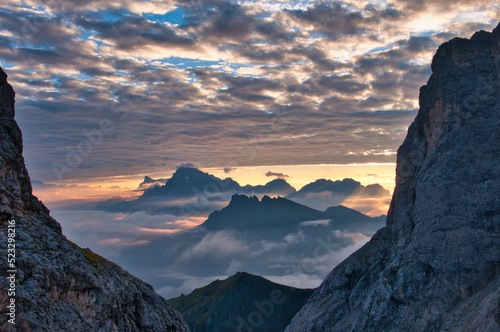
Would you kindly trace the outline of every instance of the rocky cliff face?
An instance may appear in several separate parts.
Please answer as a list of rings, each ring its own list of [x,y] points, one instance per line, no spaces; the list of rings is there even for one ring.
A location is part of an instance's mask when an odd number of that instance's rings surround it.
[[[14,119],[14,91],[7,82],[7,76],[0,68],[0,218],[0,323],[0,330],[5,331],[188,331],[187,326],[182,321],[179,313],[170,308],[165,299],[156,294],[151,286],[132,276],[118,266],[93,253],[87,249],[83,250],[66,239],[63,235],[59,224],[51,218],[47,209],[32,193],[29,176],[24,165],[21,133]],[[7,266],[7,229],[9,220],[15,220],[16,242],[16,277],[15,296],[9,296],[10,283],[7,279],[11,267]],[[15,325],[8,323],[7,306],[11,298],[15,298],[16,312]]]
[[[397,161],[396,186],[387,221],[387,226],[378,232],[372,240],[334,269],[326,278],[308,302],[294,318],[286,331],[500,331],[500,96],[499,87],[500,65],[500,25],[491,33],[480,31],[469,40],[457,38],[441,45],[432,62],[433,73],[426,86],[421,87],[419,112],[398,152]]]

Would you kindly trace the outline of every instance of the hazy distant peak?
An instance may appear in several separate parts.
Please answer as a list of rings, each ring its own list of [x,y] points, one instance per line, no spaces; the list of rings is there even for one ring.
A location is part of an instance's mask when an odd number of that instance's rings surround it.
[[[149,183],[153,183],[154,181],[151,177],[147,176],[145,176],[143,182],[145,184]]]
[[[268,182],[268,184],[271,183],[288,183],[285,179],[279,178],[272,180]]]
[[[177,169],[172,176],[172,178],[176,177],[187,176],[197,176],[210,175],[207,173],[205,173],[196,168],[188,167],[181,167]]]
[[[246,193],[260,195],[265,194],[263,195],[282,196],[286,196],[296,192],[296,189],[289,184],[285,179],[275,179],[268,182],[264,185],[258,185],[254,186],[250,185],[247,185],[242,188],[242,191]]]
[[[384,187],[377,183],[374,184],[366,185],[363,189],[361,194],[368,196],[377,196],[390,195],[390,191],[384,188]]]
[[[326,179],[319,179],[302,187],[300,190],[287,196],[287,198],[296,199],[313,198],[323,195],[338,196],[343,197],[353,195],[377,197],[389,196],[390,192],[384,188],[379,184],[372,184],[365,186],[358,181],[351,178],[343,178],[345,179],[333,181]]]

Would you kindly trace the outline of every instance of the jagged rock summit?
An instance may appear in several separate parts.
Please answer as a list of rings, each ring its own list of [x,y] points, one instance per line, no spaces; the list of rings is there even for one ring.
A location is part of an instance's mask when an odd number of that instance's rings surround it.
[[[500,65],[500,25],[491,33],[479,31],[470,39],[454,39],[440,46],[432,62],[432,76],[420,92],[420,110],[397,155],[396,186],[387,220],[387,225],[374,236],[371,241],[340,264],[329,274],[304,307],[296,315],[285,331],[500,331],[500,96],[499,87]]]
[[[170,308],[165,299],[156,294],[150,285],[132,276],[118,266],[93,253],[89,250],[80,248],[66,239],[62,233],[60,225],[50,217],[48,209],[32,194],[30,181],[22,155],[22,143],[21,132],[14,119],[14,91],[7,81],[7,76],[0,67],[0,221],[0,288],[0,331],[189,331],[187,325],[183,322],[179,313]],[[15,296],[9,296],[8,289],[7,270],[12,269],[7,266],[7,226],[9,220],[16,220],[16,283]],[[16,309],[15,325],[8,322],[7,307],[11,297],[15,299]]]

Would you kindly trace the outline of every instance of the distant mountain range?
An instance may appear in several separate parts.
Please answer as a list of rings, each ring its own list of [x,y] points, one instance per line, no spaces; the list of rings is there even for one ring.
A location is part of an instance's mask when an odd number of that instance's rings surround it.
[[[245,230],[270,232],[276,229],[287,232],[306,226],[330,225],[333,229],[346,229],[353,230],[352,226],[366,227],[375,231],[385,222],[385,216],[373,218],[365,215],[355,210],[342,206],[335,206],[329,208],[324,212],[313,209],[282,197],[272,198],[265,196],[260,200],[255,196],[250,197],[236,194],[232,198],[229,205],[220,210],[215,211],[209,215],[208,219],[200,226],[213,231],[228,229],[235,229],[241,231]],[[373,229],[372,225],[375,225],[375,229]]]
[[[342,234],[362,234],[368,237],[385,224],[385,216],[372,218],[352,209],[342,206],[331,207],[324,211],[319,211],[281,197],[275,198],[264,196],[260,201],[258,197],[235,194],[227,206],[210,214],[206,221],[196,229],[205,233],[194,232],[191,238],[181,234],[182,241],[176,241],[171,238],[157,239],[149,250],[167,253],[169,258],[178,256],[175,250],[179,250],[179,254],[198,252],[199,257],[188,256],[191,264],[198,270],[210,271],[215,275],[222,273],[235,262],[244,262],[244,268],[263,275],[286,275],[287,270],[297,271],[310,269],[304,262],[310,262],[328,264],[329,260],[325,258],[330,254],[334,257],[336,252],[340,251],[353,243],[353,239]],[[267,331],[283,331],[297,311],[305,304],[312,293],[313,289],[300,289],[276,284],[262,277],[240,272],[225,280],[217,280],[204,287],[196,289],[188,295],[184,295],[168,300],[172,307],[180,312],[192,332]],[[143,257],[141,253],[142,248],[135,248],[126,253]],[[170,265],[176,266],[178,274],[183,270],[178,261],[172,261]],[[237,247],[229,249],[231,243],[236,243]],[[239,252],[242,248],[246,248],[247,252]],[[184,247],[179,248],[179,242],[183,243]],[[224,251],[218,251],[219,245]],[[149,262],[150,267],[156,263]]]
[[[335,181],[323,179],[320,179],[305,186],[295,193],[288,195],[288,198],[304,198],[308,195],[328,192],[337,195],[341,195],[345,196],[354,195],[377,196],[389,195],[391,193],[378,184],[373,184],[364,186],[359,182],[349,178]]]
[[[217,280],[204,287],[195,289],[192,293],[168,300],[169,304],[181,313],[191,332],[223,332],[246,331],[283,331],[297,312],[307,301],[314,289],[300,289],[277,284],[261,277],[244,272],[239,272],[226,280]]]
[[[271,181],[264,185],[251,186],[251,185],[242,186],[237,182],[230,178],[221,179],[215,176],[191,167],[181,167],[161,186],[157,186],[145,191],[143,196],[148,198],[155,197],[180,198],[192,197],[198,195],[202,195],[208,197],[214,197],[218,195],[223,195],[227,193],[238,193],[254,195],[277,195],[286,196],[297,191],[283,179],[276,179]],[[156,180],[146,177],[144,182],[153,183],[161,183],[162,179]]]
[[[284,179],[275,179],[264,185],[251,186],[251,185],[242,186],[237,182],[230,178],[221,179],[192,167],[181,167],[168,179],[156,179],[146,176],[143,182],[139,185],[139,189],[144,191],[143,195],[137,199],[128,202],[122,198],[114,198],[97,204],[95,209],[111,212],[128,212],[145,211],[151,214],[158,214],[167,213],[177,215],[187,215],[206,214],[222,207],[229,201],[232,195],[237,194],[256,195],[260,197],[265,195],[286,197],[299,203],[316,208],[323,209],[332,205],[336,205],[346,198],[352,195],[357,195],[373,197],[389,197],[390,193],[378,184],[364,186],[352,179],[347,179],[335,181],[321,179],[307,185],[298,191],[294,188]]]
[[[296,189],[289,184],[286,180],[282,179],[276,179],[271,181],[264,185],[259,185],[255,186],[247,185],[243,187],[241,193],[244,193],[252,195],[273,195],[286,196],[296,192]]]
[[[288,195],[285,197],[297,202],[314,208],[323,210],[330,206],[340,204],[346,199],[350,197],[365,198],[390,198],[390,192],[384,188],[379,184],[373,184],[364,186],[359,182],[349,178],[344,178],[346,179],[333,181],[325,179],[320,179],[306,185],[296,192]]]
[[[131,267],[136,274],[142,276],[146,268],[151,281],[161,294],[167,297],[173,297],[181,294],[169,285],[177,285],[184,293],[187,286],[182,286],[187,278],[194,277],[198,278],[231,274],[239,270],[244,270],[264,276],[294,274],[299,278],[315,280],[314,284],[323,278],[330,266],[339,262],[349,253],[374,234],[376,230],[384,226],[385,216],[372,218],[356,211],[342,206],[332,207],[324,211],[315,210],[282,197],[274,198],[265,195],[261,200],[257,196],[236,195],[232,196],[228,205],[214,212],[199,226],[189,230],[150,239],[144,244],[124,248],[117,260],[121,264]]]
[[[339,229],[347,229],[353,232],[368,230],[376,231],[385,224],[386,219],[386,215],[382,215],[378,217],[370,217],[358,211],[341,205],[337,206],[333,206],[326,209],[324,213],[335,221],[335,226]]]

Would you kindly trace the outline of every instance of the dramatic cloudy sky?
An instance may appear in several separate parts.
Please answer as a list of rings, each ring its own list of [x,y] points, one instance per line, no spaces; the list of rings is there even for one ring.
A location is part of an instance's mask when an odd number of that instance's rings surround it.
[[[262,184],[274,178],[283,178],[297,188],[319,178],[339,179],[351,177],[365,184],[379,183],[390,190],[394,186],[395,153],[417,111],[419,88],[431,75],[430,63],[437,46],[454,37],[469,37],[478,29],[492,30],[500,19],[500,3],[492,0],[349,0],[343,1],[285,0],[74,0],[2,0],[0,4],[0,62],[16,92],[16,118],[23,133],[26,163],[37,195],[47,204],[70,240],[119,262],[128,269],[156,285],[165,296],[174,296],[241,269],[273,276],[272,271],[250,259],[261,242],[250,242],[231,233],[201,234],[187,230],[205,221],[206,215],[183,216],[153,215],[143,211],[131,214],[94,211],[92,204],[113,196],[130,197],[141,193],[134,191],[144,175],[169,178],[179,165],[189,163],[220,177],[230,176],[242,184]],[[352,233],[339,230],[328,235],[346,244],[320,257],[295,258],[290,265],[323,267],[319,271],[277,273],[272,280],[305,287],[315,287],[333,266],[369,239],[372,233]],[[154,263],[158,274],[142,274],[138,261],[123,259],[132,245],[146,257],[156,257],[159,237],[181,237],[193,235],[184,254],[170,265],[184,267],[186,271]],[[181,258],[204,249],[225,257],[228,265],[212,272]],[[386,212],[389,196],[374,200],[347,199],[341,203],[375,216]],[[271,248],[289,248],[291,238],[303,241],[300,231],[262,245]],[[268,266],[283,264],[280,250],[269,258]]]
[[[122,0],[89,0],[67,1],[3,0],[0,5],[0,61],[17,93],[17,118],[24,135],[26,161],[32,178],[51,183],[79,183],[104,177],[170,173],[181,163],[190,162],[206,169],[226,170],[257,166],[371,163],[391,164],[418,107],[418,90],[430,75],[430,60],[438,45],[455,36],[469,37],[477,29],[492,29],[500,19],[500,7],[497,1],[477,0],[414,1],[354,0],[333,2],[319,1],[252,1],[192,0],[188,1]],[[286,169],[263,167],[259,174],[269,171],[286,173]]]

